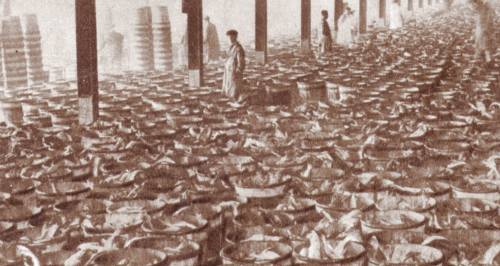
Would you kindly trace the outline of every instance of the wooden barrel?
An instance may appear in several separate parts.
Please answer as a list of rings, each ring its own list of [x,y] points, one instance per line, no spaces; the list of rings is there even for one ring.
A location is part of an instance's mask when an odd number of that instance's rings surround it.
[[[171,34],[171,26],[168,12],[168,8],[165,6],[157,6],[152,9],[152,27],[153,31],[155,64],[156,70],[162,71],[166,71],[171,72],[173,69],[172,39]]]
[[[25,87],[28,85],[27,78],[27,65],[25,55],[24,41],[20,18],[18,17],[7,17],[2,20],[2,24],[4,68],[4,87],[9,88],[14,88]]]
[[[44,80],[43,62],[42,58],[41,37],[38,22],[37,16],[34,14],[27,14],[22,17],[24,38],[26,55],[27,61],[28,83],[31,85],[36,84],[41,84]]]
[[[33,115],[31,116],[26,116],[23,118],[27,121],[25,122],[31,123],[37,127],[38,128],[48,128],[52,127],[52,120],[50,116],[42,115]]]
[[[320,259],[312,258],[308,256],[307,252],[302,252],[307,248],[307,244],[299,244],[295,249],[295,258],[294,265],[308,265],[312,266],[327,265],[336,266],[334,265],[353,266],[365,266],[367,261],[367,253],[365,249],[362,244],[355,242],[351,242],[351,248],[353,254],[348,257],[338,258],[333,259],[328,257]],[[339,241],[327,240],[332,244],[336,245]]]
[[[339,85],[335,82],[331,81],[327,81],[326,84],[326,92],[327,98],[329,102],[337,102],[340,100],[340,96]]]
[[[22,103],[23,114],[27,116],[34,116],[39,115],[39,109],[40,109],[37,103],[37,100],[31,99],[29,100],[24,100]]]
[[[167,253],[167,264],[165,265],[171,266],[176,265],[195,266],[200,265],[200,247],[197,243],[190,241],[186,241],[179,239],[171,239],[164,237],[138,237],[131,240],[125,244],[127,249],[128,247],[137,248],[153,248]],[[184,245],[184,248],[180,250],[176,250],[180,245]]]
[[[0,100],[0,108],[3,114],[3,119],[6,124],[10,126],[18,126],[22,125],[23,121],[23,111],[21,102],[18,101],[13,99],[2,99],[4,100]]]
[[[300,97],[305,100],[308,101],[323,101],[327,98],[326,95],[326,91],[325,82],[323,81],[318,80],[315,80],[311,81],[298,81],[297,84],[298,89]]]
[[[223,247],[225,232],[225,228],[223,212],[210,204],[200,204],[196,205],[191,205],[177,211],[176,214],[182,213],[186,213],[194,215],[199,214],[208,221],[207,235],[207,239],[208,243],[211,243],[207,246],[206,253],[202,257],[202,263],[209,265],[218,265],[220,259],[219,254]]]
[[[288,245],[284,243],[269,241],[248,241],[233,245],[229,245],[222,250],[221,253],[223,260],[223,265],[283,265],[281,266],[293,265],[292,260],[292,248]],[[241,258],[241,254],[258,254],[270,249],[273,248],[273,253],[274,251],[278,257],[271,259],[259,259],[259,260],[251,258]]]
[[[133,37],[133,65],[134,70],[141,71],[150,71],[154,70],[154,57],[153,34],[152,26],[151,7],[141,7],[136,10],[134,18]]]

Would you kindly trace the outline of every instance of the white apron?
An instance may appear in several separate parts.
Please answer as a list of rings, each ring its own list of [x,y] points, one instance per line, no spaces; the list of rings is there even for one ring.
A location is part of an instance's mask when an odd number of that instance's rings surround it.
[[[242,90],[243,78],[243,74],[245,67],[245,54],[242,46],[238,43],[231,46],[228,52],[228,58],[226,59],[224,76],[223,79],[223,91],[228,97],[237,98],[240,96]]]
[[[351,14],[344,13],[339,19],[338,25],[337,42],[340,45],[348,47],[352,45],[354,43],[355,39],[355,34],[357,25],[355,16]]]
[[[401,9],[400,5],[396,4],[397,3],[392,3],[390,8],[389,17],[389,27],[391,30],[395,30],[400,28],[403,27],[403,21]]]

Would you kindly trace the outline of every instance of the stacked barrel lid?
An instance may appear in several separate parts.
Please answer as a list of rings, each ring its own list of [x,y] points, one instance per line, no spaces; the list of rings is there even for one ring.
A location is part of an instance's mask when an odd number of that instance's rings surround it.
[[[173,69],[173,61],[172,42],[170,21],[167,6],[145,6],[136,10],[134,18],[134,42],[132,56],[133,54],[133,64],[132,69],[136,71],[145,73],[154,71],[171,73]]]
[[[43,68],[43,64],[41,42],[41,36],[37,16],[34,14],[30,14],[22,16],[23,22],[23,26],[24,42],[26,54],[28,75],[28,80],[30,85],[37,85],[43,83],[45,80],[45,74]]]
[[[499,265],[499,212],[500,114],[498,91],[498,63],[487,69],[472,63],[472,44],[468,37],[473,24],[461,16],[462,9],[427,21],[428,28],[416,25],[391,35],[381,32],[360,47],[337,54],[333,58],[304,59],[287,52],[286,43],[263,69],[250,61],[247,77],[248,101],[236,102],[226,98],[216,88],[189,89],[182,72],[171,75],[126,74],[111,76],[100,87],[101,120],[88,128],[76,125],[76,91],[73,83],[52,83],[33,91],[17,91],[30,120],[20,127],[0,127],[0,177],[0,264],[19,264],[26,260],[38,261],[43,265],[414,265]],[[337,91],[330,100],[325,93],[299,93],[309,81],[315,91],[322,78],[326,87]],[[220,69],[209,66],[206,74],[214,78],[222,74]],[[41,126],[42,117],[49,117],[53,126]],[[287,103],[278,99],[280,93],[290,95]],[[273,100],[276,105],[256,104]],[[448,49],[452,44],[458,51]]]

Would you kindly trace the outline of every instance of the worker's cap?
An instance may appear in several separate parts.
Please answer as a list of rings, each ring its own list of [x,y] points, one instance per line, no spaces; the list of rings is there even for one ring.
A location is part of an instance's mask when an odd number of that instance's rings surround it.
[[[205,16],[205,18],[204,19],[208,21],[209,19],[210,21],[210,17],[209,16]]]
[[[238,32],[235,30],[230,30],[228,31],[227,31],[226,35],[229,36],[236,36],[236,37],[238,36]]]
[[[328,11],[326,10],[322,10],[321,13],[323,15],[328,15]]]

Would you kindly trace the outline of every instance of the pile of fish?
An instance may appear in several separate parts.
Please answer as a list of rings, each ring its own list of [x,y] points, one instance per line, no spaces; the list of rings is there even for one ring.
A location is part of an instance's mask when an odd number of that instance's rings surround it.
[[[183,73],[168,75],[130,73],[112,77],[100,87],[100,122],[88,127],[78,126],[77,94],[73,83],[48,84],[34,90],[17,92],[25,113],[25,124],[19,128],[0,126],[0,255],[0,265],[367,265],[500,265],[500,94],[499,90],[500,56],[496,55],[497,63],[487,69],[473,61],[471,12],[458,7],[449,13],[412,24],[398,32],[374,31],[355,48],[347,50],[338,47],[331,57],[306,58],[290,53],[291,42],[276,44],[269,64],[260,67],[251,60],[246,78],[247,90],[243,101],[235,102],[225,98],[218,89],[223,70],[213,65],[208,66],[206,88],[189,89]]]

